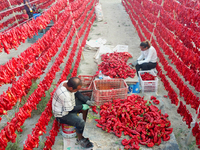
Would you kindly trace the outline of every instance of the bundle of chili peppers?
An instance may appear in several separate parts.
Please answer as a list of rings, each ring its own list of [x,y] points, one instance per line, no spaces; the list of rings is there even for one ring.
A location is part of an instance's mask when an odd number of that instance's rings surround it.
[[[145,73],[141,74],[140,75],[143,81],[151,80],[155,80],[155,77],[157,76],[154,76],[148,72],[143,72]]]
[[[193,135],[196,139],[196,146],[197,144],[199,149],[200,147],[200,129],[199,125],[200,123],[197,123],[196,121],[194,128],[193,126],[192,133]]]
[[[102,63],[98,65],[98,71],[96,73],[97,76],[99,72],[101,70],[104,75],[109,76],[112,78],[123,78],[125,79],[130,76],[132,79],[135,75],[136,71],[135,69],[131,69],[129,65],[126,63],[129,58],[132,57],[129,53],[125,52],[116,52],[112,53],[108,53],[101,55],[102,57]]]
[[[191,127],[190,125],[192,121],[193,121],[192,116],[189,112],[186,107],[186,104],[185,106],[181,100],[180,103],[180,104],[177,110],[178,113],[182,116],[183,116],[183,119],[181,120],[185,121],[188,126],[188,128],[192,128]]]
[[[161,111],[148,100],[144,100],[143,98],[138,95],[132,95],[127,97],[127,99],[121,99],[113,100],[113,102],[107,102],[100,106],[100,113],[101,119],[94,119],[99,124],[95,125],[109,133],[112,132],[118,137],[122,137],[122,131],[126,135],[128,135],[132,138],[128,140],[126,139],[121,140],[123,145],[125,149],[138,149],[140,148],[139,144],[145,145],[149,147],[153,147],[155,145],[161,145],[161,139],[164,141],[168,141],[173,130],[173,128],[169,128],[171,123],[168,119],[168,114],[161,114]]]

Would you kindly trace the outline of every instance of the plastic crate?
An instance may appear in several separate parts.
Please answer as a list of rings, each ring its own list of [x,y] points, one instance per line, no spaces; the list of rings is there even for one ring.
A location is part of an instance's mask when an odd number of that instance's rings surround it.
[[[128,87],[126,83],[123,79],[111,79],[107,80],[94,80],[93,83],[94,84],[93,91],[93,97],[96,104],[97,105],[101,105],[105,103],[106,102],[112,102],[113,99],[126,99],[127,97]]]
[[[153,70],[147,70],[145,71],[138,71],[140,82],[141,87],[142,89],[142,93],[147,92],[157,92],[158,83],[158,79],[159,78],[155,77],[155,80],[149,80],[143,81],[141,77],[141,73],[142,74],[146,73],[144,72],[152,74],[153,76],[157,76],[156,75]]]
[[[79,75],[78,77],[80,78],[82,82],[82,86],[80,90],[81,91],[85,90],[89,90],[93,89],[93,84],[94,76],[90,75]]]

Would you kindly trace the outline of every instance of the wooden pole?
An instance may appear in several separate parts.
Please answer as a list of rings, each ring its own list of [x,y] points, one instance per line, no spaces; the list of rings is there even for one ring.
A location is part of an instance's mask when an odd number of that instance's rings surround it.
[[[19,26],[19,23],[16,16],[15,12],[13,10],[13,16],[14,16],[17,23]],[[12,8],[12,4],[11,6],[10,0],[8,0],[8,2],[10,6],[11,10]]]

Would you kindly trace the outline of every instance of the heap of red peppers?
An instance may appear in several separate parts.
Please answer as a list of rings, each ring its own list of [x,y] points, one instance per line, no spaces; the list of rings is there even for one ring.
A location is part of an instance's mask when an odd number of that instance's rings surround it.
[[[161,138],[163,141],[167,141],[170,139],[170,135],[173,131],[173,128],[169,128],[171,124],[170,120],[168,118],[168,114],[162,114],[161,111],[148,100],[144,100],[143,98],[138,95],[132,95],[127,97],[127,99],[121,99],[113,100],[113,102],[107,102],[100,106],[100,119],[94,119],[99,124],[95,125],[109,133],[114,133],[117,137],[121,137],[123,133],[130,136],[129,140],[123,138],[122,143],[125,149],[140,149],[139,143],[148,147],[152,147],[155,145],[161,145]]]
[[[110,53],[102,54],[101,56],[102,61],[98,66],[98,70],[96,74],[97,76],[100,70],[101,70],[104,75],[109,76],[112,78],[122,78],[127,79],[125,78],[129,77],[133,78],[135,76],[136,70],[131,68],[128,64],[127,66],[127,62],[130,57],[133,57],[127,52],[113,52],[115,53]]]
[[[145,72],[141,74],[140,75],[143,81],[151,80],[155,80],[156,76],[154,76],[148,72]]]

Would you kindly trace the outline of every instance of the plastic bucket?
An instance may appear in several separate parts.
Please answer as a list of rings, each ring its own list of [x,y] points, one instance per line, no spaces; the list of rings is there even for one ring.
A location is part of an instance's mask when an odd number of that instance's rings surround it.
[[[76,136],[76,131],[74,126],[71,126],[66,124],[62,124],[62,133],[63,137],[68,138],[72,138]]]
[[[137,84],[132,84],[128,85],[128,94],[135,93],[140,93],[140,91],[139,82],[135,83]]]

